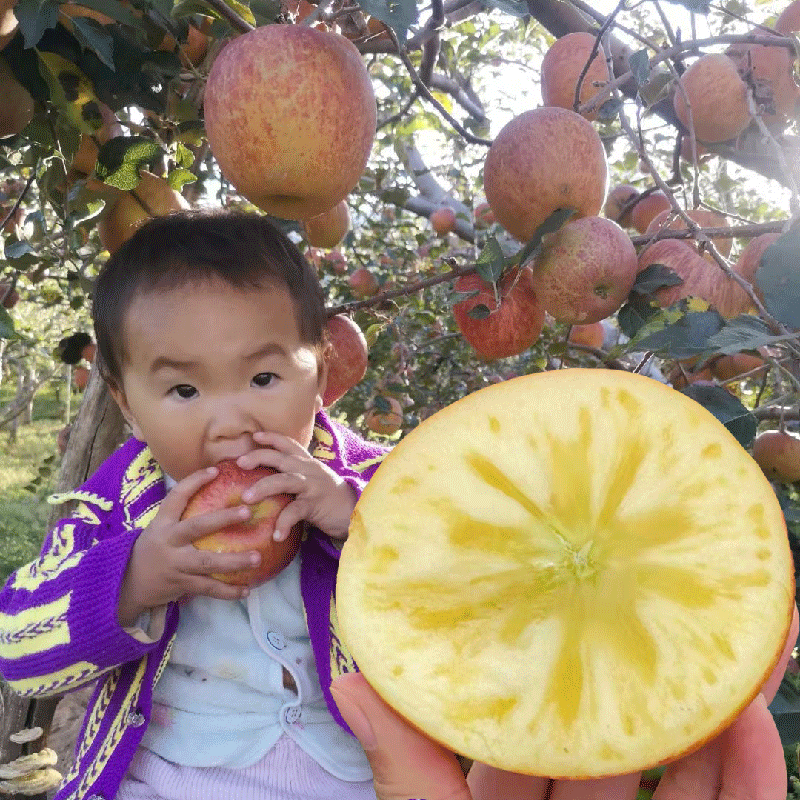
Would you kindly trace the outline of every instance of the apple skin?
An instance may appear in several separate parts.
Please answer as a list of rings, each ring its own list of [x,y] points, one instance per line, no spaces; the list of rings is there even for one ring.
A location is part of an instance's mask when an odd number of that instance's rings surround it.
[[[350,221],[349,210],[346,201],[342,200],[329,210],[307,220],[303,223],[308,243],[313,247],[327,250],[331,250],[341,243],[350,228]]]
[[[115,252],[151,216],[138,200],[133,196],[133,192],[142,199],[153,216],[162,216],[171,212],[189,208],[189,204],[181,194],[173,189],[165,179],[146,171],[140,171],[140,182],[135,190],[126,192],[115,202],[103,212],[98,225],[98,232],[102,246],[111,253]]]
[[[774,24],[773,29],[782,35],[787,35],[793,32],[800,30],[800,0],[793,0],[781,13]]]
[[[498,223],[513,236],[524,243],[530,241],[538,227],[557,209],[574,208],[578,217],[592,216],[600,212],[606,197],[608,173],[605,151],[601,139],[591,123],[575,112],[557,107],[542,107],[522,113],[507,123],[497,135],[488,151],[484,166],[484,189],[487,200]]]
[[[587,32],[571,32],[557,39],[545,54],[541,64],[541,89],[543,104],[574,110],[575,90],[578,82],[596,42],[596,36]],[[608,82],[608,72],[601,48],[595,55],[582,82],[579,100],[580,105],[586,103],[597,94],[601,87],[594,85],[599,83],[604,84]],[[582,116],[589,120],[595,120],[599,111],[599,106],[592,111]]]
[[[487,202],[482,202],[475,207],[474,212],[474,223],[476,228],[481,229],[486,229],[495,223],[495,218],[490,206]]]
[[[364,423],[368,429],[380,435],[392,435],[398,431],[402,426],[403,419],[402,408],[399,402],[396,398],[388,397],[386,399],[391,406],[391,410],[387,412],[383,412],[373,407],[368,410],[365,416]]]
[[[751,118],[747,101],[747,86],[740,76],[735,61],[725,54],[710,53],[701,56],[684,72],[680,79],[684,92],[676,87],[673,102],[675,113],[686,130],[690,130],[688,110],[684,97],[685,92],[691,105],[694,133],[698,140],[709,143],[718,143],[734,139],[749,126]]]
[[[348,315],[335,315],[328,320],[326,326],[327,337],[330,347],[327,355],[328,371],[327,382],[323,397],[323,404],[326,408],[343,396],[351,388],[361,381],[366,372],[368,361],[368,348],[366,339],[360,327]]]
[[[631,214],[633,206],[623,213],[622,209],[635,197],[639,196],[639,191],[636,187],[626,184],[620,184],[610,190],[603,208],[603,215],[617,223],[622,227],[630,227],[632,224]]]
[[[701,228],[723,228],[729,225],[727,218],[711,210],[701,208],[685,210],[686,215],[691,219]],[[682,218],[675,216],[668,223],[667,221],[672,212],[670,208],[657,214],[646,228],[645,235],[654,235],[662,229],[671,230],[686,230],[688,226]],[[730,253],[732,246],[732,238],[714,238],[713,242],[722,256],[727,257]],[[681,240],[698,250],[698,244],[691,239]]]
[[[533,264],[533,288],[545,310],[558,321],[573,324],[589,324],[606,318],[620,308],[627,298],[638,274],[638,264],[636,251],[629,237],[617,223],[602,217],[588,217],[568,223],[544,239],[541,252]]]
[[[199,539],[193,543],[199,549],[219,553],[257,551],[261,553],[262,560],[259,566],[234,572],[211,574],[215,578],[230,585],[255,586],[274,577],[288,565],[297,553],[300,545],[302,525],[295,525],[285,540],[276,543],[273,538],[276,520],[283,509],[294,499],[293,495],[284,493],[266,498],[261,502],[252,506],[252,518],[246,521],[234,524]],[[190,499],[181,518],[189,519],[200,514],[242,504],[241,497],[242,492],[263,478],[276,473],[275,469],[263,466],[248,470],[241,469],[232,459],[217,463],[219,474],[210,482],[199,489]]]
[[[602,348],[605,336],[604,329],[600,321],[588,324],[580,324],[572,326],[568,337],[568,341],[575,344],[580,344],[598,349]]]
[[[686,297],[697,297],[706,301],[724,317],[732,318],[746,312],[752,303],[742,288],[730,278],[714,263],[699,255],[692,246],[678,240],[658,240],[639,255],[639,271],[652,264],[662,264],[672,270],[684,280],[682,284],[661,288],[654,293],[654,297],[662,308],[669,306]]]
[[[753,442],[752,449],[752,455],[769,480],[789,483],[800,481],[800,437],[789,433],[776,430],[769,430],[758,435]]]
[[[793,77],[795,55],[782,47],[773,47],[761,44],[736,43],[727,49],[726,53],[736,64],[742,78],[753,84],[756,103],[773,104],[775,113],[765,112],[762,116],[767,124],[781,121],[794,116],[796,106],[800,93]],[[750,33],[764,35],[763,31],[756,29]]]
[[[351,274],[348,280],[350,286],[355,294],[364,298],[373,296],[378,293],[379,285],[377,278],[366,267],[360,267]]]
[[[34,100],[24,87],[16,78],[5,60],[0,57],[0,88],[3,100],[0,110],[0,139],[8,138],[17,134],[25,128],[34,116]]]
[[[453,209],[444,205],[431,213],[429,220],[436,234],[441,237],[445,236],[454,230],[456,223],[456,215]]]
[[[350,41],[340,35],[298,25],[268,24],[238,36],[226,45],[214,62],[207,80],[204,98],[205,123],[208,140],[222,172],[243,196],[266,212],[285,219],[307,220],[332,208],[349,194],[361,177],[371,151],[376,128],[376,103],[371,80],[360,53]]]
[[[493,286],[485,282],[476,272],[459,277],[454,286],[454,292],[469,292],[477,290],[478,294],[453,305],[453,314],[459,330],[481,359],[490,360],[517,355],[532,346],[539,339],[544,323],[545,312],[532,287],[530,270],[526,268],[521,271],[513,270],[501,279],[499,286],[501,301],[498,309]],[[492,312],[485,319],[476,319],[469,316],[469,312],[477,305],[485,305]]]
[[[645,196],[636,203],[630,213],[630,223],[639,233],[643,234],[652,221],[658,214],[671,209],[671,203],[665,194],[660,191],[656,191]]]

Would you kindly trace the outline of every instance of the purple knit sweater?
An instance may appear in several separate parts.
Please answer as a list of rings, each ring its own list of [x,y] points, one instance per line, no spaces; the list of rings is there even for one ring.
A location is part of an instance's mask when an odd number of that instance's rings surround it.
[[[133,543],[155,514],[165,494],[163,473],[144,444],[132,438],[110,457],[82,487],[54,498],[53,502],[78,501],[75,511],[56,525],[45,540],[39,558],[13,573],[0,593],[0,673],[18,694],[30,697],[56,695],[96,682],[77,744],[74,764],[54,800],[113,800],[150,719],[153,688],[167,662],[178,621],[178,604],[169,604],[163,636],[154,643],[142,643],[122,629],[117,618],[118,595]],[[328,537],[311,526],[301,546],[301,591],[322,690],[334,719],[348,731],[329,692],[333,677],[358,669],[338,636],[334,594],[339,550]],[[386,449],[365,441],[321,412],[316,419],[311,452],[347,481],[359,495],[385,455]]]

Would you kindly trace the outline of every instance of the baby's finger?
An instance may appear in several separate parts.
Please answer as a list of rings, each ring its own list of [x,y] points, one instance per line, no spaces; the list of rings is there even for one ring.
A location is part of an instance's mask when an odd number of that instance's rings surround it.
[[[277,518],[273,535],[273,540],[277,542],[283,541],[288,537],[289,533],[296,524],[307,518],[310,510],[306,502],[299,500],[295,500],[284,508]]]
[[[278,451],[289,455],[308,456],[308,450],[295,440],[290,437],[274,432],[261,431],[254,433],[253,439],[261,448],[272,448]]]
[[[575,780],[556,780],[549,795],[549,800],[607,800],[612,797],[616,800],[635,800],[638,793],[641,773],[622,775],[599,779]]]
[[[305,489],[307,479],[303,475],[292,472],[279,472],[261,479],[242,493],[242,501],[249,504],[259,503],[269,497],[284,494],[296,495]]]
[[[240,600],[248,596],[249,592],[249,587],[228,584],[212,578],[199,578],[192,582],[189,592],[192,596],[200,595],[222,600]]]
[[[252,508],[247,505],[241,505],[228,508],[224,508],[197,515],[181,521],[174,527],[174,531],[170,540],[172,544],[179,546],[191,543],[205,536],[232,525],[240,524],[252,517]]]
[[[192,545],[182,549],[179,564],[179,568],[183,573],[196,576],[213,576],[232,573],[242,570],[249,570],[259,565],[261,561],[261,555],[256,551],[246,551],[235,553],[222,553],[198,549]]]
[[[189,499],[203,486],[215,478],[218,473],[217,467],[210,467],[195,472],[178,482],[166,495],[159,508],[157,515],[160,519],[179,520],[184,512]]]

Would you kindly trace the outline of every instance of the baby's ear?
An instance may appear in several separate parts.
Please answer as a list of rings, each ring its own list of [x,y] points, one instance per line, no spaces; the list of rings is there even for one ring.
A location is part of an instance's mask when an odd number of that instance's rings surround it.
[[[120,409],[123,416],[130,427],[135,438],[144,441],[142,431],[128,404],[126,396],[123,389],[114,380],[106,380],[109,391]]]

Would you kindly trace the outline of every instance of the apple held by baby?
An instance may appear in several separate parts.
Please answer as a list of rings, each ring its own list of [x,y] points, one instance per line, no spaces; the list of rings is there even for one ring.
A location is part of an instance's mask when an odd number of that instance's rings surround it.
[[[291,562],[300,547],[302,524],[295,525],[284,540],[276,542],[273,536],[277,519],[282,511],[294,498],[293,494],[282,493],[265,498],[251,506],[252,514],[249,519],[223,528],[194,542],[198,549],[221,553],[256,551],[261,554],[261,562],[258,566],[233,572],[214,574],[214,578],[233,585],[254,586],[273,578]],[[242,505],[242,493],[262,479],[276,473],[276,469],[266,466],[244,469],[231,460],[225,460],[216,465],[219,473],[212,481],[202,487],[191,497],[181,518],[186,519],[220,509]]]

